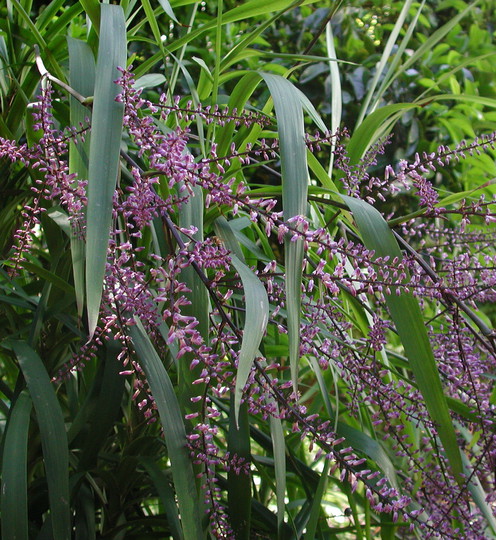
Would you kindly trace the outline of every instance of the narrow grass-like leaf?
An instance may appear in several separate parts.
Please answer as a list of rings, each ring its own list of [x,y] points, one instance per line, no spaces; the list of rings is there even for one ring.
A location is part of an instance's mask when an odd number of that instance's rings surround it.
[[[278,538],[281,540],[284,538],[283,533],[285,524],[284,520],[285,508],[286,484],[286,452],[283,428],[281,419],[276,416],[279,410],[278,404],[274,402],[273,405],[276,410],[276,414],[270,416],[270,430],[272,441],[274,459],[274,463],[276,487],[277,515],[278,531]]]
[[[243,390],[247,380],[268,322],[269,304],[266,290],[256,275],[242,262],[233,254],[231,254],[231,260],[242,281],[245,295],[246,309],[245,319],[242,342],[239,354],[235,391],[235,413],[237,423]]]
[[[282,77],[266,73],[261,73],[270,91],[274,104],[277,119],[281,160],[283,213],[285,222],[296,216],[302,216],[306,214],[308,184],[308,173],[306,157],[307,152],[304,136],[304,124],[301,98],[297,89],[288,81]],[[287,323],[288,331],[291,374],[295,392],[297,387],[300,333],[301,292],[303,255],[304,255],[303,243],[302,239],[288,238],[285,241],[286,293]]]
[[[177,508],[175,500],[175,494],[169,483],[167,476],[163,469],[155,462],[152,457],[142,456],[138,459],[146,470],[153,482],[166,514],[171,535],[174,540],[182,540],[183,536]]]
[[[98,0],[79,0],[89,18],[96,33],[98,34],[101,26],[100,21],[101,18],[100,3]]]
[[[270,3],[259,2],[261,0],[252,0],[241,4],[223,14],[223,25],[242,20],[245,20],[272,12],[286,10],[292,5],[306,5],[316,3],[318,0],[299,0],[295,2],[289,2],[286,0],[275,0]],[[169,52],[173,52],[188,43],[216,27],[217,23],[215,17],[213,20],[188,33],[182,37],[169,44],[167,48]],[[140,76],[149,71],[151,66],[155,65],[161,58],[161,53],[156,53],[149,58],[138,67],[135,71],[136,76]],[[89,0],[84,0],[85,4]]]
[[[487,501],[487,494],[482,486],[478,477],[468,459],[466,455],[462,452],[462,458],[464,467],[465,477],[470,479],[468,483],[468,489],[473,498],[474,501],[484,516],[490,529],[491,529],[492,537],[496,537],[496,520],[493,512]]]
[[[17,357],[29,391],[36,413],[41,439],[49,497],[53,536],[54,540],[70,540],[71,522],[69,500],[69,463],[68,446],[63,415],[54,390],[47,372],[40,357],[26,342],[14,341],[11,346]]]
[[[84,97],[92,97],[95,86],[95,61],[90,47],[85,42],[68,37],[69,63],[69,83],[71,87]],[[70,238],[75,292],[79,316],[82,316],[84,301],[84,270],[85,248],[84,242],[80,235],[70,227]],[[71,142],[69,148],[69,172],[77,174],[79,179],[88,179],[88,159],[90,147],[91,134],[88,134],[83,141],[79,141],[77,145]],[[70,118],[72,126],[84,125],[88,117],[91,121],[91,111],[71,96],[70,101]]]
[[[123,10],[120,6],[102,4],[99,51],[97,63],[93,109],[93,121],[90,148],[88,186],[86,263],[86,290],[89,332],[92,336],[97,324],[101,300],[112,215],[112,202],[118,174],[123,115],[123,104],[115,102],[120,89],[114,82],[119,76],[118,67],[126,68],[126,34]]]
[[[257,73],[251,72],[242,76],[242,77],[236,85],[231,93],[229,100],[229,107],[231,110],[236,109],[240,111],[244,108],[248,99],[252,94],[260,82],[260,77]],[[231,121],[225,125],[217,136],[218,148],[218,155],[225,155],[227,152],[231,143],[235,128],[235,122]]]
[[[93,491],[88,484],[82,482],[73,501],[74,511],[74,540],[96,540],[96,528],[95,496]]]
[[[171,463],[171,468],[179,506],[183,531],[185,539],[198,540],[203,539],[199,510],[200,506],[196,489],[196,484],[192,465],[187,447],[186,433],[182,415],[172,383],[164,366],[153,346],[140,320],[135,316],[136,326],[130,326],[129,331],[134,347],[142,365],[159,413],[164,430],[164,435]]]
[[[23,268],[36,275],[43,279],[45,283],[51,284],[68,294],[74,295],[74,288],[63,279],[54,273],[36,264],[27,261],[23,261],[21,264]]]
[[[323,469],[320,476],[319,483],[311,504],[308,521],[306,525],[306,530],[304,536],[305,540],[312,540],[316,538],[316,533],[321,510],[322,500],[326,489],[329,469],[330,467],[330,460],[325,460]]]
[[[408,55],[407,60],[398,68],[396,76],[390,76],[386,85],[382,85],[380,90],[382,93],[391,85],[398,75],[405,73],[412,65],[423,57],[427,53],[433,50],[436,45],[441,42],[449,32],[453,30],[456,26],[476,5],[480,3],[480,0],[477,0],[464,9],[448,20],[448,22],[431,34],[426,41],[419,46],[413,53]]]
[[[331,86],[331,121],[330,130],[332,134],[336,133],[340,126],[342,114],[342,95],[340,75],[339,70],[339,66],[337,61],[329,61],[330,78]],[[334,38],[331,21],[326,25],[326,41],[328,56],[336,59],[337,56],[334,44]],[[334,161],[334,151],[336,143],[334,139],[331,143],[329,164],[328,169],[328,176],[332,178],[332,173]]]
[[[230,50],[224,57],[221,65],[223,70],[225,69],[234,62],[238,60],[240,55],[245,54],[249,45],[255,41],[264,31],[267,28],[273,25],[280,16],[286,12],[302,3],[302,0],[297,0],[296,2],[288,3],[282,8],[280,12],[275,14],[273,17],[269,18],[261,24],[257,24],[249,34],[245,35],[243,39]]]
[[[426,0],[423,0],[416,8],[416,12],[405,33],[401,42],[397,47],[393,56],[389,63],[387,71],[382,80],[381,84],[374,97],[374,99],[369,109],[371,112],[375,110],[383,97],[385,90],[390,85],[389,81],[404,73],[404,72],[397,69],[406,50],[412,35],[419,19]],[[398,24],[398,20],[395,25],[395,28]],[[365,110],[362,106],[362,111],[366,111]]]
[[[457,442],[456,435],[449,411],[439,375],[420,308],[417,301],[411,293],[402,292],[398,297],[393,290],[393,294],[385,294],[386,303],[391,314],[419,389],[423,396],[430,416],[435,425],[455,477],[460,483],[463,470],[460,452]],[[343,196],[344,200],[352,212],[359,229],[363,241],[367,249],[374,250],[376,257],[398,257],[401,261],[402,255],[398,245],[388,225],[379,212],[369,204],[359,199]]]
[[[28,540],[28,511],[27,488],[27,448],[30,419],[30,414],[32,407],[32,401],[27,391],[22,391],[12,408],[4,439],[2,462],[1,505],[1,514],[3,518],[1,522],[2,538],[16,540]]]
[[[377,85],[391,55],[397,39],[410,9],[413,0],[406,0],[386,43],[380,60],[376,67],[373,79],[368,85],[368,91],[361,108],[357,123],[357,127],[361,123],[366,113],[375,91]]]
[[[169,2],[169,0],[158,0],[162,8],[167,15],[175,22],[179,24],[179,22],[175,16],[171,6]]]

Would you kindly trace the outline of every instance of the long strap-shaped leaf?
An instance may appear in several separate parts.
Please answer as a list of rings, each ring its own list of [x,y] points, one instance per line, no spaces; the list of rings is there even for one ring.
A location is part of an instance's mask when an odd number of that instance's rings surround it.
[[[450,463],[452,471],[457,481],[461,482],[463,469],[460,451],[457,443],[455,431],[449,412],[441,381],[418,302],[411,293],[402,292],[399,296],[395,294],[385,294],[386,303],[400,338],[419,389],[425,401],[427,409],[432,420],[435,424],[438,434]],[[367,248],[374,251],[377,257],[403,258],[400,249],[387,223],[376,209],[364,201],[346,196],[341,196],[353,213],[354,218],[358,226],[363,242]]]
[[[1,522],[1,528],[2,538],[14,538],[18,540],[28,540],[28,512],[27,489],[27,473],[26,469],[27,459],[27,449],[28,435],[32,402],[27,391],[22,391],[12,408],[4,442],[2,469],[1,500],[1,514],[3,518]]]
[[[236,380],[234,407],[236,424],[239,428],[239,414],[243,389],[248,377],[268,323],[269,305],[267,293],[264,287],[256,275],[245,264],[243,255],[230,224],[225,218],[221,217],[214,222],[215,231],[231,252],[231,260],[241,278],[245,294],[246,309],[242,343],[238,360],[238,368]]]
[[[71,521],[69,502],[69,478],[68,473],[69,467],[68,444],[63,415],[53,387],[42,361],[36,352],[26,342],[16,341],[12,343],[12,347],[17,357],[27,385],[36,413],[40,433],[49,495],[51,520],[54,540],[70,540]]]
[[[69,80],[71,87],[85,97],[93,95],[95,84],[95,61],[90,47],[85,42],[68,37],[69,63]],[[73,267],[74,285],[79,316],[82,316],[84,304],[84,259],[85,247],[83,239],[70,227],[70,233],[71,251]],[[76,173],[79,179],[88,179],[88,159],[90,143],[90,136],[77,144],[71,143],[69,149],[69,167],[70,173]],[[70,117],[72,126],[77,126],[85,122],[87,117],[91,117],[91,112],[72,96],[70,102]]]
[[[139,318],[135,317],[136,326],[132,326],[129,330],[135,350],[139,358],[159,412],[171,464],[172,474],[179,507],[183,532],[185,540],[198,540],[203,539],[199,509],[200,508],[193,469],[186,443],[186,433],[182,415],[173,385],[165,368],[146,332]]]
[[[241,278],[245,294],[246,310],[242,342],[238,360],[238,367],[236,379],[235,394],[235,404],[234,406],[237,426],[239,424],[238,419],[243,389],[246,383],[268,322],[269,304],[266,290],[256,275],[242,262],[233,254],[231,254],[232,262]]]
[[[112,203],[118,175],[123,116],[123,105],[114,101],[120,90],[114,82],[119,76],[118,67],[126,68],[126,36],[124,15],[121,6],[101,4],[100,40],[96,72],[89,164],[87,220],[86,271],[86,288],[89,334],[93,334],[97,324],[101,300],[112,214]]]
[[[282,175],[282,197],[284,218],[286,221],[295,216],[306,214],[308,183],[308,170],[307,165],[303,111],[300,93],[289,81],[280,76],[266,73],[260,73],[269,88],[274,103],[280,143],[281,171]],[[286,293],[287,322],[288,332],[290,364],[294,390],[297,391],[297,382],[300,335],[301,289],[304,248],[302,239],[285,239]]]

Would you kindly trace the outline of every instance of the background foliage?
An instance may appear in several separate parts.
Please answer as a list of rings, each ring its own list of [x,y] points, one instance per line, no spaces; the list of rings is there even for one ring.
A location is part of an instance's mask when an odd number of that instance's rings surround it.
[[[494,15],[491,1],[321,3],[313,1],[123,1],[112,8],[95,2],[9,0],[0,7],[0,194],[0,318],[2,510],[2,538],[369,538],[420,537],[485,538],[494,536],[494,303],[494,150],[490,134],[473,148],[461,141],[496,131]],[[131,194],[156,175],[148,203],[135,207]],[[116,103],[118,67],[131,66],[136,82],[123,79],[124,97]],[[404,256],[409,261],[392,282],[379,269]],[[161,117],[133,93],[142,88],[141,98],[160,105]],[[154,155],[155,143],[168,151],[163,162]],[[149,303],[160,312],[159,323],[151,319]],[[163,267],[164,283],[154,282]]]

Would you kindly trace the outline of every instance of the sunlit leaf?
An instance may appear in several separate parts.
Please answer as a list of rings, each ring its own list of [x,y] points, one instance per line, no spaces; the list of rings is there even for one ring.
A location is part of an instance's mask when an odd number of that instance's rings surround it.
[[[120,148],[124,105],[115,101],[120,89],[114,82],[119,76],[118,67],[126,68],[126,39],[124,15],[121,6],[102,4],[99,52],[97,60],[89,164],[87,219],[86,257],[86,290],[89,334],[93,334],[97,325],[100,307],[112,216],[113,197],[119,170]]]

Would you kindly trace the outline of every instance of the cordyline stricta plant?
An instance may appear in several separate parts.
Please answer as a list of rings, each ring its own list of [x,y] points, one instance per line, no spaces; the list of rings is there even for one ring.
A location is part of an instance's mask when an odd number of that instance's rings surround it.
[[[117,136],[98,125],[99,95],[91,102],[69,87],[82,122],[66,129],[53,118],[54,96],[62,100],[64,91],[52,86],[50,74],[43,72],[41,96],[32,106],[35,126],[30,144],[0,139],[0,157],[11,162],[11,169],[26,168],[32,181],[3,277],[6,294],[13,300],[25,287],[23,302],[29,302],[29,283],[35,275],[49,287],[60,286],[54,267],[44,268],[54,246],[47,233],[54,230],[68,247],[73,306],[64,308],[41,330],[9,336],[2,346],[21,368],[25,382],[18,382],[19,397],[27,383],[40,422],[44,408],[34,394],[44,376],[54,401],[57,389],[76,385],[113,357],[119,378],[127,385],[142,425],[166,443],[154,457],[164,472],[162,489],[148,499],[160,499],[162,520],[149,526],[177,538],[329,537],[340,527],[359,538],[390,530],[402,538],[490,538],[494,533],[496,441],[494,381],[496,361],[496,336],[484,311],[496,301],[495,202],[474,191],[441,197],[435,186],[445,169],[470,155],[494,150],[495,133],[377,169],[388,140],[374,144],[359,160],[348,154],[348,133],[317,132],[304,136],[303,110],[309,104],[286,79],[266,73],[246,75],[254,87],[263,80],[273,95],[276,114],[205,105],[165,93],[154,103],[145,98],[124,58],[105,98],[115,108]],[[102,480],[86,483],[98,461],[110,454],[110,447],[88,461],[69,425],[69,456],[60,472],[46,470],[52,520],[76,531],[81,510],[55,498],[54,490],[98,492]],[[30,366],[43,359],[50,332],[65,335],[39,378]],[[333,179],[315,164],[309,175],[306,159],[334,153]],[[104,492],[91,503],[102,535],[106,532]],[[274,185],[255,184],[259,170],[270,171]],[[56,309],[47,292],[34,314]],[[4,512],[12,489],[4,471]],[[105,163],[92,162],[101,145],[108,153]],[[326,504],[341,508],[341,521],[326,512]],[[297,110],[290,122],[284,114],[284,102]],[[54,449],[45,440],[42,452],[47,463]],[[114,184],[102,177],[115,166]],[[66,481],[54,487],[56,474],[65,474]],[[148,471],[160,474],[143,458]]]

